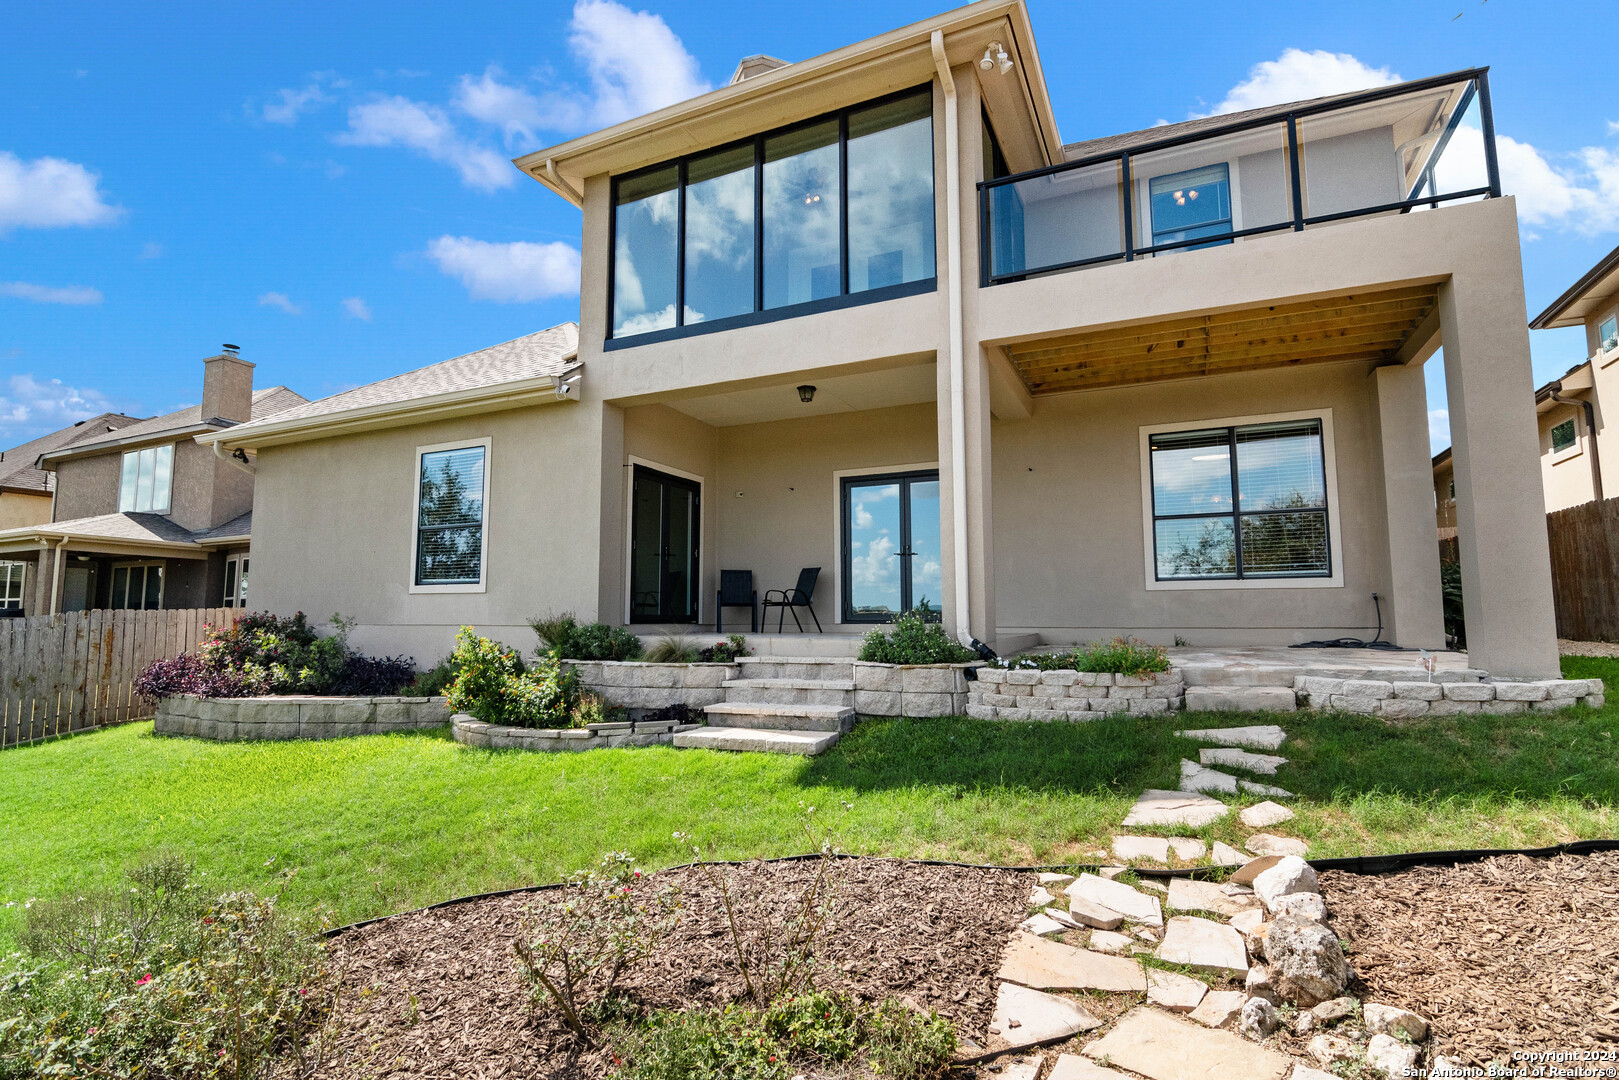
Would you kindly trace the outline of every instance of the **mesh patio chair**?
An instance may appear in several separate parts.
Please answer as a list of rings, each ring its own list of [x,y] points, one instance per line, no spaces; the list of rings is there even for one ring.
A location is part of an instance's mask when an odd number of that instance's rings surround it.
[[[759,633],[759,618],[758,595],[754,588],[752,570],[722,570],[720,587],[717,594],[715,633],[722,634],[723,606],[748,606],[750,610],[750,632]]]
[[[768,610],[773,607],[781,609],[778,615],[778,633],[782,628],[786,614],[790,611],[800,632],[804,630],[796,612],[798,608],[805,608],[810,615],[818,632],[823,632],[812,606],[813,594],[821,567],[802,568],[796,586],[789,590],[771,590],[766,593],[763,603],[764,621],[768,621]]]

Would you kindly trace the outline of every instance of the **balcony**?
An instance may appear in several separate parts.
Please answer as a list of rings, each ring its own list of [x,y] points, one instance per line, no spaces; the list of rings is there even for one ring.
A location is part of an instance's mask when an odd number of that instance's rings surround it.
[[[1375,90],[1238,115],[1228,123],[1198,121],[1169,136],[1097,140],[1097,152],[1061,164],[979,183],[982,286],[1113,262],[1162,257],[1288,231],[1300,231],[1359,217],[1423,212],[1453,201],[1497,197],[1501,194],[1486,69],[1475,69]]]

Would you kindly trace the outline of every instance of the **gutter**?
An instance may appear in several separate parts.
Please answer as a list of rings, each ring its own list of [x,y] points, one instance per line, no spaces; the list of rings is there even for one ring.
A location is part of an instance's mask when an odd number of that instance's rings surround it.
[[[211,443],[215,457],[228,463],[252,476],[257,474],[255,466],[246,460],[245,452],[239,449],[228,455],[224,452],[223,444],[217,440]]]
[[[951,404],[951,461],[954,574],[954,601],[957,641],[971,648],[975,640],[970,628],[970,602],[967,541],[967,509],[965,397],[965,380],[963,334],[963,290],[961,260],[961,203],[959,127],[957,91],[944,45],[943,31],[935,29],[931,36],[931,48],[943,91],[945,109],[946,191],[946,221],[948,280],[949,363]]]
[[[1588,399],[1569,398],[1562,395],[1562,382],[1559,380],[1548,385],[1547,389],[1549,398],[1558,403],[1583,407],[1589,446],[1589,454],[1594,500],[1600,503],[1604,498],[1598,444],[1594,404]]]
[[[152,445],[178,441],[184,437],[210,433],[219,430],[213,423],[204,422],[196,424],[158,431],[151,431],[121,439],[112,439],[75,445],[41,454],[34,463],[35,468],[45,469],[47,463],[103,454],[108,452],[145,444]]]

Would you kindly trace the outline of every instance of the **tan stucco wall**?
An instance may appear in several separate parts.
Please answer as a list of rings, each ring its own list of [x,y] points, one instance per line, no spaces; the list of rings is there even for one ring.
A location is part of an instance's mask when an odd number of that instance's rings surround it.
[[[52,497],[48,494],[34,495],[4,490],[0,495],[0,530],[22,527],[46,523],[51,520]]]
[[[1456,510],[1455,497],[1451,494],[1454,481],[1454,472],[1449,459],[1434,468],[1434,494],[1436,525],[1438,529],[1451,531],[1452,536],[1456,525]]]
[[[203,530],[224,523],[252,508],[253,476],[216,457],[212,450],[187,438],[175,441],[170,518],[186,529]],[[59,462],[56,467],[58,491],[54,520],[64,521],[118,512],[123,455],[121,451]]]
[[[1590,439],[1583,408],[1553,402],[1550,407],[1538,414],[1538,425],[1545,506],[1548,513],[1590,501],[1594,497],[1591,468]],[[1552,430],[1558,425],[1572,419],[1575,423],[1576,440],[1574,446],[1557,455],[1552,448]]]
[[[58,462],[55,468],[57,493],[53,520],[60,521],[117,513],[123,455],[115,453]]]

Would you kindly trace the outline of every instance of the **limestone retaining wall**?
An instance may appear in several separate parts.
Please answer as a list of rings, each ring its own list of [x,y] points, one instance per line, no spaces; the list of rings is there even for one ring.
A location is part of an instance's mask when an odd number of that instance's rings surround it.
[[[535,729],[494,725],[479,721],[466,714],[455,714],[451,719],[453,739],[463,745],[491,749],[518,749],[546,752],[571,752],[610,747],[633,747],[672,744],[673,735],[701,726],[694,724],[678,724],[670,722],[640,723],[631,722],[596,724],[580,729]]]
[[[855,661],[853,665],[854,708],[860,716],[898,716],[924,718],[962,715],[966,710],[975,684],[968,681],[968,670],[990,671],[977,663],[926,665],[894,665]]]
[[[445,698],[288,696],[223,699],[181,695],[160,700],[154,720],[155,733],[192,736],[221,741],[261,741],[338,738],[442,726],[448,719]]]
[[[599,693],[611,703],[629,710],[632,717],[675,704],[685,704],[695,710],[725,701],[724,682],[738,677],[736,665],[719,663],[663,664],[628,661],[568,661],[578,674],[581,685]]]
[[[1294,684],[1299,706],[1318,710],[1354,713],[1400,719],[1473,713],[1508,714],[1530,711],[1552,711],[1581,703],[1600,708],[1604,703],[1604,682],[1600,679],[1513,681],[1422,681],[1326,678],[1302,676]]]
[[[988,667],[980,668],[968,694],[967,714],[977,719],[1090,721],[1112,713],[1151,715],[1180,711],[1184,706],[1185,684],[1178,668],[1142,676],[1062,670],[1005,669]]]

